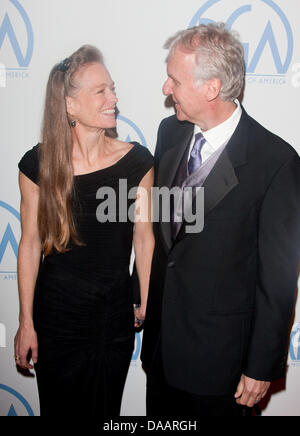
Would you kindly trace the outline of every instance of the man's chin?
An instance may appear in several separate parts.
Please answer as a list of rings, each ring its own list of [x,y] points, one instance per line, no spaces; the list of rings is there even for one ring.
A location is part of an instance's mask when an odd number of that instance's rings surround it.
[[[185,121],[186,119],[186,118],[180,109],[179,110],[177,106],[175,109],[175,110],[177,118],[180,121]]]

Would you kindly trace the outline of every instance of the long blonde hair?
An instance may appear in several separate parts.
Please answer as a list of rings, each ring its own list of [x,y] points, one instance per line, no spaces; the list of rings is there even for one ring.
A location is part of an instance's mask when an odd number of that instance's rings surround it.
[[[73,182],[72,153],[72,138],[70,122],[66,107],[65,96],[72,96],[78,87],[74,79],[75,73],[84,65],[95,62],[103,64],[103,58],[101,52],[95,47],[85,45],[63,61],[55,65],[50,74],[47,86],[42,133],[42,142],[39,148],[39,182],[40,192],[38,212],[38,224],[44,255],[48,255],[54,248],[61,253],[68,251],[67,247],[71,239],[76,245],[82,245],[76,229],[72,211],[72,207],[75,196]]]

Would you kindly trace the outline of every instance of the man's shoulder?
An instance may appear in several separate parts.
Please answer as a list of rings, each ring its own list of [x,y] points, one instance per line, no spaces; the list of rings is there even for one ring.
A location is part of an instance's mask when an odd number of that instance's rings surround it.
[[[172,115],[163,119],[162,120],[159,127],[159,130],[172,130],[184,127],[192,126],[192,124],[190,122],[186,121],[179,121],[176,115]]]
[[[288,158],[298,154],[296,150],[286,140],[269,130],[249,115],[247,113],[248,121],[250,124],[250,144],[256,149],[255,152],[259,152],[261,154],[272,155],[273,157],[276,155],[282,158]]]

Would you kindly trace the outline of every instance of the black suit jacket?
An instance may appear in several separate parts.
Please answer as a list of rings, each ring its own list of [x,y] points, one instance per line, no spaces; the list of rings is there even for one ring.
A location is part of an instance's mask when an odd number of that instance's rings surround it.
[[[300,253],[300,158],[292,147],[260,125],[243,111],[241,119],[233,135],[204,184],[205,212],[204,230],[200,233],[186,234],[184,224],[176,240],[172,242],[169,222],[155,224],[156,246],[153,259],[148,303],[141,357],[147,370],[151,369],[154,354],[160,338],[163,364],[166,377],[170,385],[186,391],[202,395],[221,395],[234,392],[242,373],[257,380],[272,380],[285,375],[289,327],[297,284],[297,270]],[[175,115],[162,121],[159,130],[155,155],[156,187],[172,186],[180,161],[193,133],[194,125],[188,122],[179,122]]]

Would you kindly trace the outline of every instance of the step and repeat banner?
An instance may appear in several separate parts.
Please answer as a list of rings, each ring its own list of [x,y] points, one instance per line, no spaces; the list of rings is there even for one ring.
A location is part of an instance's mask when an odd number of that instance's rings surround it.
[[[286,140],[299,152],[300,146],[299,113],[300,89],[300,45],[299,0],[190,0],[183,2],[176,0],[112,0],[108,1],[94,0],[77,1],[69,0],[0,0],[0,268],[0,416],[39,416],[39,408],[35,375],[24,376],[15,369],[13,343],[18,323],[17,259],[20,230],[18,175],[17,164],[23,154],[40,140],[40,131],[46,84],[51,67],[84,44],[96,45],[103,52],[107,66],[115,83],[119,100],[118,131],[120,139],[137,141],[154,152],[157,129],[161,119],[172,114],[174,109],[167,107],[161,86],[166,78],[165,52],[163,45],[166,39],[177,31],[203,22],[220,21],[226,22],[228,27],[238,31],[244,44],[247,73],[243,104],[248,113],[269,129]],[[262,416],[300,415],[299,389],[300,385],[300,303],[299,298],[291,324],[287,377],[272,385],[271,394],[262,405]],[[121,415],[145,415],[145,375],[141,367],[140,354],[142,335],[138,332],[122,403]]]

